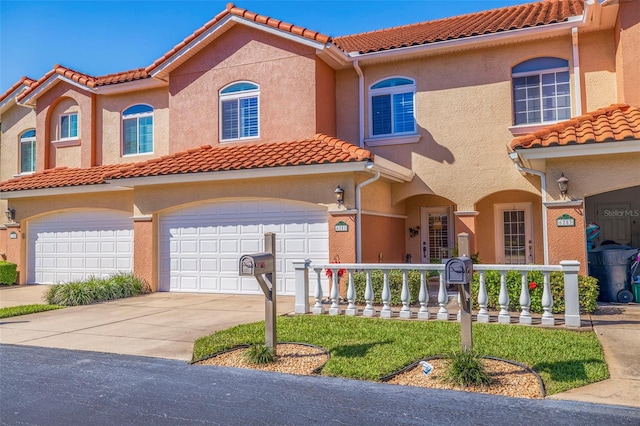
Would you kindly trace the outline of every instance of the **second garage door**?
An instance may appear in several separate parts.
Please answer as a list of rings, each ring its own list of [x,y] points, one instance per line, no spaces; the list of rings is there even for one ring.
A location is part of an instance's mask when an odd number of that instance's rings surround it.
[[[160,291],[262,294],[255,278],[238,277],[238,260],[241,255],[263,251],[264,232],[276,232],[277,266],[277,293],[282,294],[295,294],[294,271],[290,262],[308,259],[318,262],[326,262],[328,258],[328,229],[326,209],[317,205],[279,200],[237,200],[202,204],[176,210],[162,216],[159,221],[160,243]]]

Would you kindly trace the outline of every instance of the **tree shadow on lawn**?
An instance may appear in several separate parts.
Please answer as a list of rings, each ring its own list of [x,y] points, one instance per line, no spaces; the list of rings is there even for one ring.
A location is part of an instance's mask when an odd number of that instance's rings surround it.
[[[373,342],[364,344],[360,344],[346,345],[336,346],[334,350],[331,351],[332,356],[335,356],[348,358],[365,357],[371,349],[379,345],[387,345],[393,343],[390,339],[385,341]]]
[[[532,366],[533,370],[539,373],[544,373],[548,374],[551,380],[561,383],[568,382],[584,381],[590,383],[594,381],[594,377],[587,372],[587,366],[592,366],[591,370],[593,374],[598,372],[598,366],[604,367],[607,372],[608,370],[606,364],[602,359],[589,359],[583,361],[573,360],[554,362],[540,362]],[[599,379],[602,381],[605,377]]]

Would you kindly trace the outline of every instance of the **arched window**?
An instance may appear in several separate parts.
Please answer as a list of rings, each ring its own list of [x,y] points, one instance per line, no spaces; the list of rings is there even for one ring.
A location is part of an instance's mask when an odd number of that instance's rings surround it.
[[[35,171],[36,139],[36,134],[35,130],[28,130],[20,135],[20,173],[30,173]]]
[[[255,138],[259,137],[259,85],[249,82],[238,82],[225,87],[220,92],[220,118],[221,140],[226,141]]]
[[[416,87],[414,81],[410,79],[402,77],[393,77],[377,82],[370,87],[369,94],[371,116],[370,117],[370,134],[374,137],[403,135],[412,134],[416,132],[414,101]]]
[[[123,129],[123,154],[126,155],[149,153],[153,152],[153,107],[142,104],[138,104],[128,108],[122,113]]]
[[[560,58],[548,57],[540,57],[525,61],[512,68],[513,97],[514,113],[514,124],[519,125],[560,121],[571,119],[571,100],[569,66],[568,61]]]

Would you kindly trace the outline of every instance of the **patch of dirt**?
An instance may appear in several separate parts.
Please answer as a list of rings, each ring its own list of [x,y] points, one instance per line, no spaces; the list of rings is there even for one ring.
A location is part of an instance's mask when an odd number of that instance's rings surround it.
[[[414,367],[397,374],[385,383],[392,384],[485,393],[522,398],[544,398],[537,376],[527,369],[504,361],[489,359],[482,359],[485,367],[493,380],[492,385],[485,387],[461,387],[448,384],[442,381],[447,363],[447,359],[432,359],[427,361],[434,366],[433,371],[428,375],[424,374],[420,365]],[[277,345],[277,359],[275,363],[267,364],[252,364],[247,361],[244,355],[248,348],[240,348],[228,351],[194,364],[201,365],[214,365],[302,375],[312,375],[329,360],[329,356],[322,348],[293,343],[283,343]]]

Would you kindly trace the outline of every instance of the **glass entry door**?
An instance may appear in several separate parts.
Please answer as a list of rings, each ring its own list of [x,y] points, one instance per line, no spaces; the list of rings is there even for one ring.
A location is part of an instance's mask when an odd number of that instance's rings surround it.
[[[511,264],[525,264],[534,262],[533,255],[532,227],[531,218],[531,203],[518,203],[516,204],[500,204],[496,205],[495,213],[496,225],[496,255],[498,263]]]
[[[451,258],[453,249],[453,224],[451,218],[451,207],[441,207],[431,208],[423,207],[421,210],[421,229],[428,231],[422,233],[422,242],[421,259],[422,263],[440,263],[441,259]]]

